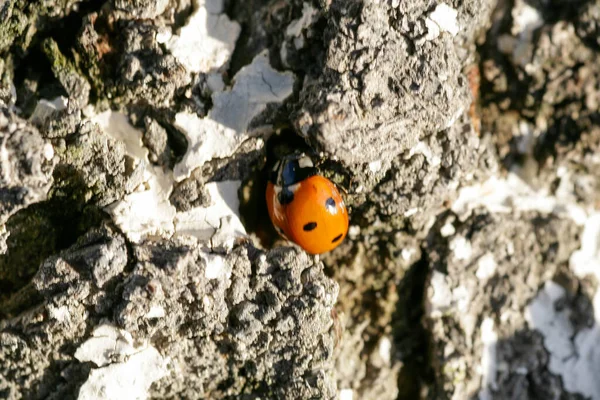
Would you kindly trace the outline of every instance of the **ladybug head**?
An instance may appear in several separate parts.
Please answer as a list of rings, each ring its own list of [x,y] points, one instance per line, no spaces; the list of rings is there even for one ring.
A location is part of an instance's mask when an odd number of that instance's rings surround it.
[[[270,172],[270,181],[280,187],[288,187],[304,180],[319,173],[318,169],[315,165],[311,157],[304,153],[299,151],[297,151],[289,154],[277,161]]]
[[[306,143],[305,139],[300,136],[291,128],[287,127],[282,129],[271,135],[266,144],[266,165],[267,171],[271,171],[276,163],[291,155],[302,153],[306,154],[312,157],[316,155],[315,151]]]

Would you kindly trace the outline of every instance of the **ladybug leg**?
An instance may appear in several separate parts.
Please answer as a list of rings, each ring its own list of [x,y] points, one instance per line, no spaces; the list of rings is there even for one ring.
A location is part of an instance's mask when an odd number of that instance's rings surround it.
[[[352,184],[352,180],[353,178],[351,176],[350,181],[348,187],[348,188],[344,186],[340,185],[338,185],[339,189],[343,192],[345,196],[348,196],[349,194],[349,188],[350,188]]]

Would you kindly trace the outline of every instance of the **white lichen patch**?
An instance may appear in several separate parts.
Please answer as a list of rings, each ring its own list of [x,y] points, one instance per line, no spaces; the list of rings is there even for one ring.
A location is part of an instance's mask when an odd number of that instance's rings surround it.
[[[401,256],[404,261],[408,262],[417,254],[417,250],[414,248],[403,248],[401,252]]]
[[[512,129],[513,136],[515,139],[516,149],[518,153],[523,154],[532,154],[534,147],[541,132],[533,125],[525,121],[520,121],[518,125]]]
[[[477,264],[478,266],[476,273],[476,277],[481,280],[486,280],[493,276],[496,270],[497,265],[493,255],[491,252],[487,252],[479,259]]]
[[[68,99],[62,95],[51,100],[42,99],[37,103],[33,113],[32,114],[29,119],[32,123],[37,124],[42,124],[55,113],[66,109],[68,104]]]
[[[360,226],[356,225],[351,225],[348,230],[348,235],[351,239],[355,239],[359,236],[361,231]]]
[[[530,327],[541,332],[544,337],[544,346],[550,354],[550,359],[548,367],[551,372],[561,376],[565,389],[570,392],[579,393],[594,400],[600,400],[600,382],[597,378],[600,374],[600,350],[597,345],[600,341],[600,327],[597,322],[590,328],[582,329],[576,333],[570,319],[570,310],[566,308],[556,308],[555,303],[566,295],[565,289],[550,280],[525,310],[525,317]],[[594,306],[597,315],[600,308],[600,295],[596,294],[594,301]]]
[[[93,337],[84,342],[76,351],[75,356],[80,362],[93,362],[99,368],[93,368],[86,381],[80,388],[78,399],[82,400],[93,399],[147,399],[149,389],[152,383],[167,375],[167,368],[168,360],[164,359],[154,347],[146,345],[134,348],[132,336],[127,332],[110,325],[101,325],[94,330]]]
[[[427,300],[426,304],[427,314],[431,319],[437,319],[441,318],[447,313],[455,313],[461,317],[457,320],[465,333],[465,337],[468,343],[472,343],[475,326],[477,322],[474,315],[470,313],[471,305],[473,294],[469,287],[462,285],[453,287],[454,283],[451,277],[438,271],[433,271],[431,275],[427,296]]]
[[[427,40],[433,40],[439,36],[443,32],[447,32],[453,36],[457,35],[460,29],[457,18],[459,12],[446,4],[443,3],[438,5],[429,15],[425,20],[425,22],[428,32],[425,38]]]
[[[465,319],[469,311],[469,306],[471,302],[471,292],[464,286],[458,286],[452,290],[452,301],[454,304],[456,309],[460,314],[465,315]]]
[[[582,278],[588,275],[595,275],[600,283],[600,213],[595,213],[590,215],[585,224],[581,239],[581,247],[570,256],[570,268],[577,276]],[[600,323],[600,318],[597,319]]]
[[[254,58],[253,62],[239,71],[234,78],[235,83],[231,89],[226,91],[213,93],[212,97],[213,107],[205,118],[200,118],[195,114],[184,112],[176,115],[175,124],[185,135],[188,141],[188,150],[181,161],[174,168],[175,180],[180,181],[188,177],[193,170],[214,158],[222,158],[231,156],[244,140],[249,138],[251,134],[249,126],[253,119],[266,109],[267,104],[282,102],[293,92],[294,75],[290,73],[281,73],[273,69],[269,63],[267,53],[263,52]]]
[[[498,42],[498,47],[499,51],[507,55],[511,56],[514,62],[524,68],[529,72],[533,72],[532,69],[539,68],[531,64],[534,50],[536,45],[534,35],[539,28],[544,25],[543,17],[537,9],[526,2],[522,0],[517,0],[512,10],[513,23],[510,34],[505,34],[500,36]]]
[[[461,189],[452,209],[462,220],[466,219],[475,208],[484,207],[491,213],[516,213],[534,211],[544,214],[553,214],[560,218],[567,218],[584,227],[581,239],[581,248],[570,256],[570,268],[579,279],[592,274],[600,281],[600,213],[578,204],[573,192],[573,182],[567,168],[557,168],[557,175],[560,181],[551,194],[547,189],[534,190],[514,173],[508,173],[505,179],[493,177],[481,184]],[[525,318],[530,328],[538,330],[544,336],[544,346],[550,356],[548,367],[551,372],[561,377],[565,390],[574,393],[579,393],[593,400],[600,400],[600,382],[596,378],[600,373],[600,350],[597,345],[600,341],[600,290],[594,296],[593,303],[596,322],[592,327],[576,330],[571,320],[571,310],[567,307],[557,307],[557,302],[566,295],[565,289],[550,280],[525,309]],[[481,340],[484,345],[481,362],[482,388],[479,394],[481,400],[491,399],[496,371],[503,366],[497,364],[495,353],[495,343],[497,339],[490,326],[481,325]],[[476,278],[487,280],[495,273],[497,265],[493,255],[490,251],[477,260]],[[513,242],[507,242],[506,253],[510,255],[515,252]],[[507,311],[499,318],[506,322],[514,317]],[[520,373],[527,374],[526,368]]]
[[[125,196],[122,200],[116,202],[106,207],[106,211],[112,216],[114,221],[133,243],[139,243],[144,239],[152,236],[163,237],[170,237],[174,231],[174,220],[176,213],[176,209],[169,201],[169,196],[173,186],[171,174],[163,172],[161,168],[148,166],[144,171],[144,184],[140,186],[138,190]]]
[[[457,236],[450,241],[449,246],[450,250],[452,250],[454,257],[458,260],[469,260],[472,255],[472,248],[471,244],[465,237],[461,236]]]
[[[57,307],[53,305],[49,305],[48,308],[49,317],[63,324],[68,325],[71,323],[71,314],[69,308],[66,306],[61,306]]]
[[[491,390],[496,389],[497,357],[497,351],[496,349],[498,337],[494,329],[494,321],[490,318],[485,318],[482,323],[480,329],[481,341],[483,345],[482,355],[480,369],[479,373],[481,374],[481,385],[482,389],[479,393],[479,400],[492,400],[493,398]]]
[[[150,309],[144,316],[147,319],[158,319],[163,318],[166,314],[164,307],[157,305],[152,305]]]
[[[452,294],[447,276],[439,271],[433,271],[431,276],[429,289],[432,293],[427,296],[429,300],[429,306],[431,309],[429,314],[431,318],[441,317],[444,311],[449,308],[452,302]]]
[[[376,173],[380,171],[382,167],[382,161],[380,160],[376,160],[374,161],[373,161],[368,164],[369,168],[369,169],[372,173]]]
[[[505,179],[501,179],[494,176],[482,183],[460,189],[458,197],[452,206],[452,210],[464,221],[472,211],[479,207],[484,207],[492,213],[508,213],[517,211],[537,211],[541,213],[554,214],[560,217],[570,218],[576,223],[582,225],[587,218],[587,212],[573,201],[570,196],[552,196],[545,190],[534,190],[514,173],[508,173]]]
[[[224,12],[223,5],[223,0],[198,0],[195,5],[196,9],[186,24],[180,31],[178,35],[173,35],[166,46],[177,59],[190,73],[207,73],[225,66],[229,61],[241,29],[239,24],[230,20]]]
[[[518,38],[512,49],[512,56],[514,61],[518,64],[525,67],[530,63],[535,45],[534,40],[534,34],[537,29],[541,27],[544,23],[543,17],[537,9],[526,2],[522,0],[517,0],[512,11],[513,21],[513,26],[511,32],[513,36]]]
[[[292,21],[288,26],[286,30],[286,36],[291,37],[299,37],[303,30],[311,26],[316,20],[318,12],[310,3],[306,2],[303,5],[302,14],[300,18]]]
[[[127,116],[119,112],[108,110],[92,117],[91,122],[98,124],[105,133],[120,141],[122,141],[125,145],[126,154],[133,158],[135,162],[143,162],[147,161],[148,151],[143,145],[142,137],[143,133],[130,124]]]
[[[440,228],[440,233],[442,237],[448,237],[453,235],[457,232],[452,222],[448,221]]]
[[[318,20],[318,11],[309,2],[303,3],[303,8],[301,17],[292,21],[285,30],[285,37],[287,41],[291,42],[296,50],[299,50],[305,47],[306,43],[305,37],[308,36],[308,32],[304,32]],[[288,56],[288,46],[285,42],[280,48],[280,56],[284,66],[289,67]]]
[[[48,161],[52,160],[55,154],[52,144],[48,143],[46,143],[43,148],[43,154],[44,158]]]
[[[342,400],[353,400],[353,396],[354,392],[353,389],[348,388],[344,388],[339,391],[339,399]]]
[[[2,140],[0,143],[0,166],[3,166],[0,170],[0,179],[2,179],[2,183],[9,182],[11,173],[10,162],[10,155],[6,146],[6,141]]]
[[[122,199],[104,208],[112,217],[114,221],[133,243],[137,243],[150,236],[169,237],[174,231],[173,220],[175,216],[175,208],[168,200],[173,187],[173,179],[170,172],[165,172],[159,167],[150,165],[148,158],[148,150],[143,146],[142,133],[131,125],[126,116],[121,113],[110,110],[91,117],[91,121],[97,123],[105,133],[120,141],[124,142],[127,155],[133,159],[136,166],[142,170],[142,183],[133,192],[128,194]]]
[[[229,279],[231,276],[232,268],[226,261],[224,257],[218,254],[205,253],[203,256],[204,261],[206,262],[205,277],[208,279]]]
[[[239,215],[239,202],[238,191],[242,182],[239,181],[210,182],[205,186],[213,203],[208,207],[199,207],[183,212],[177,213],[175,217],[175,235],[180,236],[192,236],[202,241],[212,241],[211,246],[224,246],[229,248],[233,243],[224,243],[223,241],[232,241],[238,238],[246,236],[246,232]],[[218,238],[214,237],[218,230]]]
[[[419,207],[416,207],[409,209],[405,212],[403,214],[404,217],[408,218],[416,214],[420,211],[420,209]]]
[[[0,225],[0,254],[5,254],[7,250],[6,241],[8,238],[9,234],[7,230],[6,229],[5,225]]]
[[[424,142],[420,141],[414,146],[412,146],[408,154],[405,158],[407,160],[411,158],[416,154],[420,154],[424,156],[429,164],[432,166],[439,166],[441,163],[441,159],[439,155],[434,153],[428,144]]]
[[[6,141],[2,140],[0,143],[0,185],[6,186],[11,181],[11,177],[13,174],[13,170],[11,162],[11,157],[7,148],[6,147]]]
[[[385,365],[391,365],[392,345],[392,343],[390,339],[386,336],[385,336],[380,339],[378,346],[378,354],[380,358],[384,361]]]
[[[169,238],[173,235],[192,237],[198,241],[207,242],[211,248],[231,249],[238,238],[246,236],[246,231],[240,219],[238,191],[242,182],[236,181],[213,182],[206,185],[213,204],[207,207],[199,207],[183,212],[177,213],[175,208],[168,199],[173,189],[174,181],[172,174],[157,166],[150,165],[147,158],[148,150],[143,147],[141,132],[131,126],[125,116],[117,112],[109,111],[91,118],[94,122],[98,123],[105,133],[125,142],[127,155],[133,159],[142,172],[141,184],[122,199],[104,208],[132,242],[137,243],[149,237],[158,237]]]
[[[600,349],[598,345],[600,341],[600,290],[597,289],[592,302],[594,310],[595,324],[590,328],[578,332],[574,340],[574,344],[576,353],[575,362],[565,366],[561,365],[563,373],[563,380],[567,389],[579,392],[596,400],[600,399],[600,382],[594,378],[600,376]],[[571,255],[569,262],[570,268],[577,277],[582,278],[589,276],[595,276],[597,282],[600,282],[600,212],[595,212],[590,215],[585,224],[581,239],[581,247]],[[575,372],[568,369],[578,367]]]
[[[106,366],[117,359],[133,354],[136,350],[133,344],[133,339],[130,333],[112,325],[104,324],[95,328],[90,339],[84,342],[75,352],[75,358],[82,362],[92,362],[98,367]]]

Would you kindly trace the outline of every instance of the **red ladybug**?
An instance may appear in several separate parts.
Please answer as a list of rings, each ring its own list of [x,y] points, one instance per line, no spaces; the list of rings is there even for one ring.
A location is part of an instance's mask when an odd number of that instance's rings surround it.
[[[338,246],[346,236],[349,224],[347,211],[343,200],[335,185],[329,180],[319,174],[311,159],[303,153],[295,153],[285,157],[277,162],[272,169],[267,187],[266,194],[267,205],[270,218],[277,231],[283,236],[297,244],[310,254],[320,254],[331,250]]]

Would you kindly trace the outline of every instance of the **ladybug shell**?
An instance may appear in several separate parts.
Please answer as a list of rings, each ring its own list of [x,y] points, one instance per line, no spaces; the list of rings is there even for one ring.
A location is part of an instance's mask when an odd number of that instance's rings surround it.
[[[331,250],[338,246],[344,239],[348,230],[348,214],[343,200],[335,185],[325,177],[318,175],[313,175],[291,184],[284,184],[294,180],[278,177],[278,183],[285,183],[280,186],[272,181],[268,183],[266,193],[267,206],[271,220],[279,233],[300,246],[310,254],[320,254]],[[286,169],[284,164],[282,170]]]
[[[289,239],[290,237],[285,214],[285,210],[278,200],[278,191],[275,190],[275,186],[272,182],[268,182],[267,186],[266,195],[266,199],[269,216],[275,228],[279,234]]]

